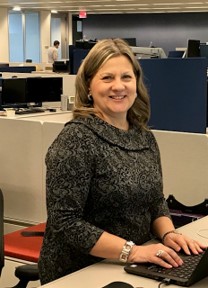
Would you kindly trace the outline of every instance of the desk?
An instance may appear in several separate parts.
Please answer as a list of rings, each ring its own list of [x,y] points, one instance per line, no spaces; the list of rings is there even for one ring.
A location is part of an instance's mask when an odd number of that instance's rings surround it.
[[[45,285],[40,286],[43,288],[64,288],[68,287],[73,288],[100,288],[106,285],[111,282],[116,281],[122,281],[130,284],[135,287],[152,288],[157,288],[159,283],[158,281],[153,280],[129,274],[124,271],[122,264],[115,263],[111,263],[104,261],[99,263],[95,264],[64,277]],[[208,245],[208,238],[206,239],[198,235],[199,231],[202,229],[207,229],[206,233],[208,237],[208,216],[200,219],[187,225],[182,227],[178,230],[189,236],[202,242]],[[208,287],[208,277],[205,278],[191,287],[199,288],[203,288]],[[168,288],[181,287],[176,285],[169,285]],[[166,287],[165,285],[161,287]]]

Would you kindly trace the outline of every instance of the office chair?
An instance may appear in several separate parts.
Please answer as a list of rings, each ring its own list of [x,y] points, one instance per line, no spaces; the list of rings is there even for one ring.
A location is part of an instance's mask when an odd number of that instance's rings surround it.
[[[201,218],[208,215],[208,199],[206,198],[205,200],[198,204],[191,206],[187,206],[178,201],[171,193],[166,200],[170,211],[171,217],[176,228],[178,228],[191,222]]]
[[[21,265],[15,268],[15,275],[19,280],[19,282],[14,286],[10,288],[26,288],[29,282],[31,281],[35,281],[39,280],[38,264],[26,264],[25,265]],[[4,220],[4,207],[3,194],[1,188],[0,191],[0,276],[1,274],[2,268],[4,267],[4,263],[5,247],[7,243],[7,236],[17,235],[18,231],[13,232],[6,235],[5,236],[3,232],[4,223],[3,218]],[[45,233],[42,231],[27,231],[31,229],[29,228],[22,229],[22,230],[18,233],[24,237],[27,236],[29,237],[34,236],[41,236]],[[43,231],[44,226],[44,224],[42,229]],[[33,229],[33,227],[30,228]],[[15,241],[16,237],[14,240]]]
[[[19,280],[18,284],[10,288],[26,288],[30,281],[35,281],[39,280],[39,274],[37,260],[39,256],[40,248],[42,241],[45,229],[45,223],[40,223],[40,224],[28,227],[5,235],[5,252],[8,256],[13,257],[19,259],[30,261],[36,264],[27,264],[16,267],[15,271],[15,275]],[[28,238],[30,239],[25,239]]]
[[[3,226],[4,226],[3,222],[4,212],[4,207],[3,194],[1,188],[0,191],[0,275],[1,277],[1,273],[4,266],[4,235],[3,230],[4,232]]]

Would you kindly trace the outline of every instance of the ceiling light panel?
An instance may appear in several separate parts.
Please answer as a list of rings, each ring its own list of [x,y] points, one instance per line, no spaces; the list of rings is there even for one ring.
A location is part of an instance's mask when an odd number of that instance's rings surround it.
[[[182,12],[188,12],[195,9],[198,13],[199,9],[202,12],[207,10],[208,1],[186,0],[176,0],[173,2],[170,0],[157,0],[159,1],[151,0],[84,0],[38,0],[34,1],[24,0],[0,0],[0,7],[7,7],[11,10],[15,4],[16,5],[21,6],[22,9],[33,10],[56,10],[66,12],[71,12],[73,13],[80,10],[81,8],[85,10],[89,13],[90,12],[94,13],[96,10],[97,12],[110,13],[111,11],[120,12],[118,11],[129,13],[138,11],[138,13],[146,11],[150,13],[158,11],[171,12],[175,10]]]

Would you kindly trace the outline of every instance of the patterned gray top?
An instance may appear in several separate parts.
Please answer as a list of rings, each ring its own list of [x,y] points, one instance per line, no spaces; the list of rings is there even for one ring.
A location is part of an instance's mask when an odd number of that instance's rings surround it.
[[[74,119],[67,123],[64,128],[49,149],[46,156],[47,174],[47,208],[48,214],[47,225],[39,262],[40,275],[42,284],[46,283],[98,261],[102,259],[89,255],[89,252],[104,231],[120,236],[137,244],[142,244],[151,238],[151,223],[160,216],[165,215],[170,216],[162,190],[162,178],[160,156],[157,144],[151,131],[146,131],[133,127],[127,131],[120,130],[96,117]]]

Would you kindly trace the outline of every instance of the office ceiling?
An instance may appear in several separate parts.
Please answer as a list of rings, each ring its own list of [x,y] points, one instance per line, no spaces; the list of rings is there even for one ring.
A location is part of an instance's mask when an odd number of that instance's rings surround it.
[[[8,8],[10,9],[17,5],[21,7],[24,10],[56,10],[60,12],[72,12],[73,14],[77,14],[81,11],[85,11],[90,14],[123,13],[168,13],[191,12],[208,12],[208,1],[186,0],[120,0],[84,0],[86,1],[78,0],[0,0],[0,7]]]

